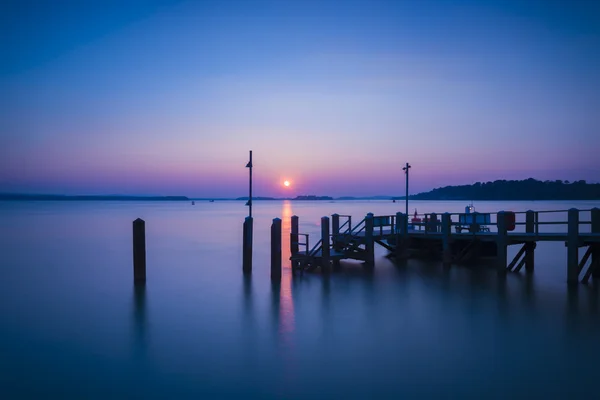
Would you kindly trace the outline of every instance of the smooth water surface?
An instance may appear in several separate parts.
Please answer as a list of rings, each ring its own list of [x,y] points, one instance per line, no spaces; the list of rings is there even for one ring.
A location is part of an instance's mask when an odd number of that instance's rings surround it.
[[[321,215],[350,214],[358,221],[368,212],[391,214],[404,209],[404,203],[381,201],[293,202],[268,201],[255,203],[254,273],[249,277],[242,276],[242,222],[248,211],[243,202],[130,202],[6,202],[0,203],[0,398],[403,398],[459,397],[476,398],[598,396],[595,382],[600,351],[600,296],[596,283],[569,290],[566,284],[566,250],[563,243],[539,243],[534,276],[512,273],[500,280],[491,265],[457,266],[445,272],[438,261],[413,261],[395,266],[379,246],[374,270],[350,261],[328,277],[315,273],[292,276],[288,263],[290,218],[294,213],[300,217],[300,232],[311,233],[313,243],[317,242]],[[146,221],[148,280],[145,287],[133,287],[131,222],[139,216]],[[599,207],[599,202],[480,202],[475,205],[480,212],[540,210]],[[283,218],[284,244],[284,275],[279,285],[270,283],[270,225],[273,217]],[[464,202],[411,202],[411,212],[463,212]]]

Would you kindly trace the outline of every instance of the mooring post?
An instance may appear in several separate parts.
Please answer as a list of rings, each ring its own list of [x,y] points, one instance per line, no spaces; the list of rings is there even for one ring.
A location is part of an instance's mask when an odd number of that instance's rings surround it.
[[[243,226],[243,272],[247,274],[252,272],[252,257],[253,235],[253,217],[249,216],[245,218]]]
[[[271,279],[277,280],[281,278],[282,272],[282,228],[281,219],[275,217],[272,222],[271,229]]]
[[[322,248],[321,252],[322,258],[322,263],[321,265],[323,273],[328,273],[330,268],[330,239],[329,217],[325,216],[321,218],[321,232]]]
[[[134,279],[134,283],[145,283],[146,279],[146,255],[145,232],[145,221],[139,218],[133,221],[133,249]]]
[[[534,270],[534,251],[536,247],[536,241],[528,241],[525,245],[525,269],[527,273],[532,273]],[[529,209],[526,213],[526,233],[535,233],[535,212]]]
[[[593,278],[600,279],[600,243],[595,243],[591,244],[592,250],[591,256],[592,258],[591,262],[591,266],[595,268],[592,273]],[[591,211],[591,232],[596,234],[600,234],[600,208],[593,208]]]
[[[443,266],[447,268],[451,266],[452,254],[450,245],[451,227],[451,218],[450,214],[446,212],[442,216],[442,232],[443,262]]]
[[[438,223],[437,214],[435,213],[431,213],[430,217],[430,221],[428,225],[428,231],[431,232],[437,232],[438,228],[437,229]]]
[[[397,211],[396,216],[396,233],[395,231],[396,241],[395,254],[397,260],[404,258],[405,254],[404,250],[406,243],[404,240],[404,232],[407,228],[405,218],[403,213]]]
[[[374,246],[374,213],[368,213],[365,218],[365,236],[366,258],[366,262],[369,266],[373,267],[375,263]]]
[[[292,256],[296,255],[299,251],[299,241],[298,243],[299,237],[298,238],[299,230],[299,220],[298,216],[295,215],[291,217],[291,223],[290,246],[290,251]]]
[[[499,274],[506,274],[507,262],[507,255],[508,239],[507,234],[506,215],[504,211],[499,211],[497,214],[497,237],[496,241],[497,247],[497,270]]]
[[[579,262],[578,258],[579,238],[579,210],[574,208],[568,209],[568,222],[567,245],[567,282],[571,284],[579,282]]]
[[[332,228],[332,234],[333,248],[337,251],[341,250],[340,249],[339,235],[340,225],[340,218],[339,214],[335,213],[336,214],[332,214],[332,220],[331,218]]]

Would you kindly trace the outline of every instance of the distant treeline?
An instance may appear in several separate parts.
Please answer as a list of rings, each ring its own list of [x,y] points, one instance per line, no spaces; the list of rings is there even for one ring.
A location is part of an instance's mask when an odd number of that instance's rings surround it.
[[[43,200],[66,201],[85,201],[89,200],[100,201],[175,201],[187,201],[190,199],[185,196],[129,196],[107,195],[74,195],[76,196],[58,195],[32,194],[4,194],[0,193],[0,200]]]
[[[582,180],[573,182],[557,180],[553,181],[541,181],[530,178],[526,180],[497,180],[493,182],[478,182],[472,185],[450,186],[434,189],[432,191],[409,196],[409,198],[419,200],[600,200],[600,184],[589,184]]]

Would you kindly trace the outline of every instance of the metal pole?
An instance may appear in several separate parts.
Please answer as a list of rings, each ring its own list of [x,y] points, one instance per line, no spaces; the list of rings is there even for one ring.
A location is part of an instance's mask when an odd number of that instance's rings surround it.
[[[250,149],[249,154],[249,161],[246,166],[249,170],[249,198],[247,203],[245,204],[250,207],[249,208],[249,216],[252,217],[252,167],[253,169],[252,160],[252,152]]]
[[[406,224],[408,224],[408,210],[409,182],[409,168],[411,168],[411,166],[407,162],[404,168],[403,166],[403,170],[405,171],[406,177],[406,188],[405,207],[405,213],[407,217],[406,220]],[[404,227],[407,228],[407,227],[408,226]]]

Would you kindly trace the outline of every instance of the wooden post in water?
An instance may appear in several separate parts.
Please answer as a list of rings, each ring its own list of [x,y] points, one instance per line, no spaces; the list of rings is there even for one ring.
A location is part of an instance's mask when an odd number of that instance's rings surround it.
[[[501,211],[497,213],[497,237],[496,241],[497,247],[497,270],[499,274],[506,274],[507,262],[507,253],[508,241],[506,221],[505,211]]]
[[[442,216],[442,239],[443,255],[442,253],[443,261],[443,265],[446,269],[451,266],[452,257],[452,253],[450,245],[451,229],[451,218],[450,214],[446,212]]]
[[[295,215],[291,217],[290,248],[290,252],[292,256],[296,255],[299,251],[299,246],[298,242],[299,238],[298,236],[299,232],[299,220],[298,216]]]
[[[275,217],[272,222],[271,231],[271,279],[276,280],[281,279],[282,271],[282,228],[281,219]]]
[[[567,245],[567,282],[571,284],[579,282],[579,262],[578,258],[579,238],[579,210],[574,208],[568,209],[568,222]]]
[[[340,223],[340,218],[339,214],[336,213],[332,215],[331,224],[332,222],[332,236],[333,246],[334,250],[338,251],[341,250],[340,247],[339,237]]]
[[[536,242],[532,241],[525,244],[525,269],[527,273],[532,273],[534,270],[534,251],[536,247]],[[535,233],[535,212],[529,209],[526,213],[526,233]]]
[[[321,232],[322,248],[321,252],[322,258],[322,263],[321,265],[323,273],[329,273],[330,265],[330,241],[329,236],[330,232],[329,227],[329,217],[325,216],[321,218]]]
[[[249,216],[245,218],[243,225],[243,273],[248,274],[252,272],[252,258],[253,236],[253,218]]]
[[[298,254],[299,250],[299,217],[295,215],[291,217],[290,243],[290,252],[292,257]],[[299,261],[291,261],[292,268],[299,267]]]
[[[374,239],[374,217],[373,213],[367,213],[365,220],[365,236],[366,258],[366,262],[369,266],[373,267],[375,263],[375,259],[374,250],[375,246]]]
[[[405,242],[404,231],[406,230],[407,226],[405,219],[404,214],[400,212],[396,212],[396,230],[395,234],[396,238],[396,244],[395,251],[396,259],[399,260],[405,257],[405,246],[408,244]]]
[[[139,218],[133,221],[133,249],[134,279],[134,283],[145,283],[146,279],[146,255],[145,232],[145,221]]]
[[[431,213],[430,218],[430,220],[428,224],[427,229],[430,232],[437,232],[437,222],[438,224],[437,214],[435,213]]]
[[[591,256],[592,257],[591,266],[596,266],[592,273],[593,278],[600,279],[600,244],[598,243],[593,244]],[[593,208],[591,211],[591,232],[593,233],[600,234],[600,208]]]

